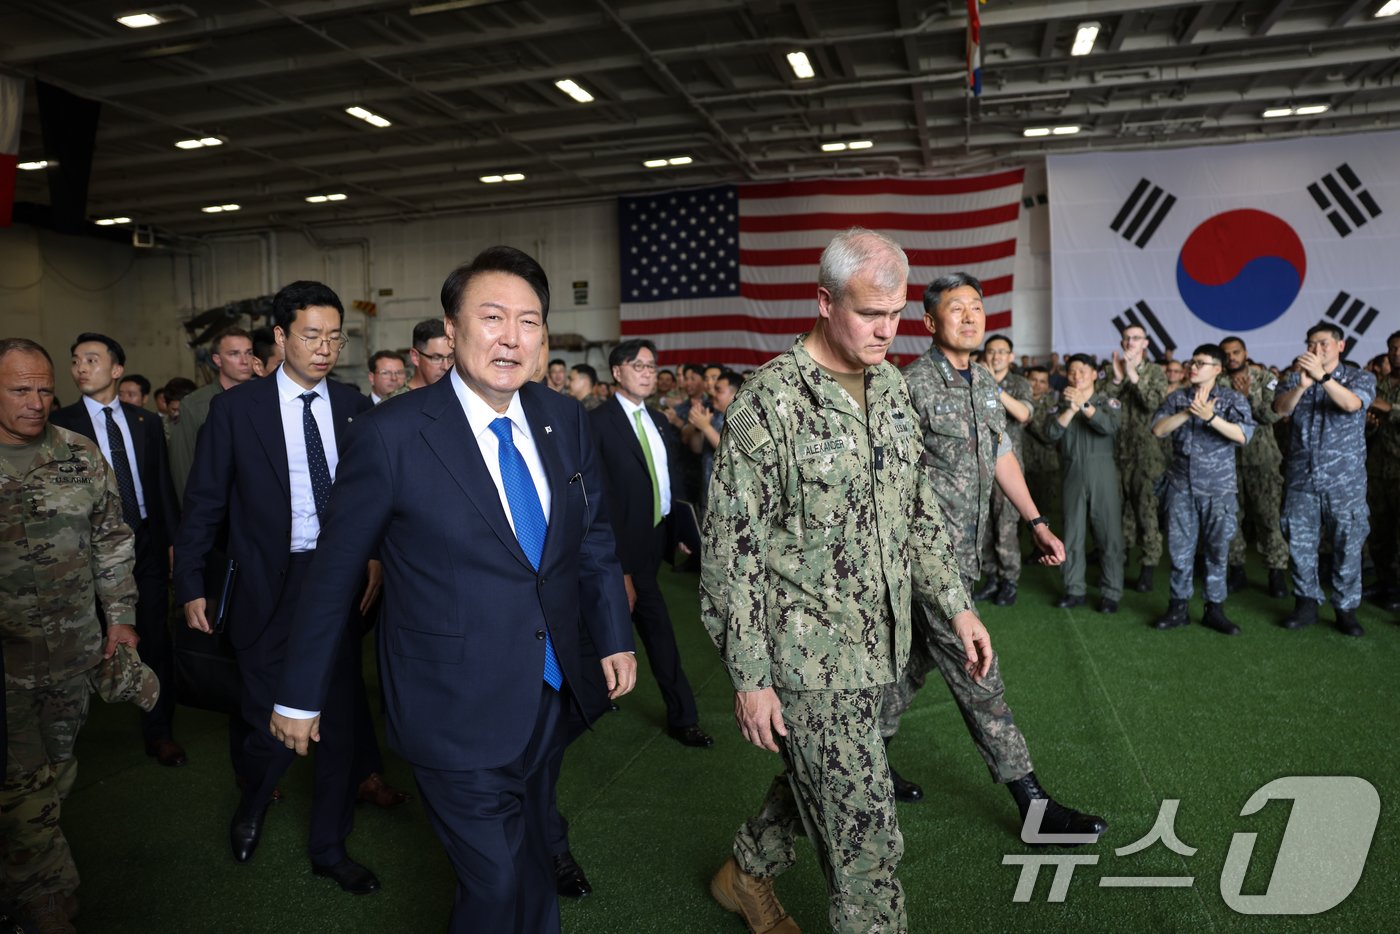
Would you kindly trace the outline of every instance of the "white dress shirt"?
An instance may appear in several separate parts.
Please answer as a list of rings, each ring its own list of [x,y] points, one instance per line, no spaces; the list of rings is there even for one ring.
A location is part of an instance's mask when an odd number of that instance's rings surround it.
[[[377,405],[384,401],[381,397],[377,396],[372,390],[369,394],[369,396],[373,405]]]
[[[133,481],[141,519],[147,519],[147,509],[131,431],[119,400],[115,399],[107,407],[85,395],[83,401],[94,426],[97,442],[104,457],[110,466],[113,462],[107,428],[107,419],[103,409],[110,407],[116,424],[122,436]]]
[[[514,443],[524,459],[537,491],[546,521],[550,515],[551,495],[547,476],[517,391],[512,397],[505,413],[498,413],[463,382],[454,367],[449,376],[454,390],[464,411],[472,434],[494,484],[507,519],[514,532],[514,522],[500,472],[499,459],[499,440],[490,427],[491,422],[501,417],[510,418]]]
[[[305,389],[293,381],[279,365],[275,375],[279,398],[279,407],[287,452],[291,499],[291,553],[303,552],[315,549],[320,529],[308,465],[303,420],[304,403],[300,397],[309,390],[319,395],[310,405],[319,430],[331,479],[335,478],[338,456],[333,416],[325,378],[311,390]]]
[[[665,443],[653,420],[643,404],[633,403],[619,393],[614,396],[622,407],[630,428],[635,432],[637,423],[634,413],[638,411],[642,412],[641,422],[648,439],[660,492],[660,504],[662,517],[668,516],[671,509],[671,500],[672,492],[670,487],[668,455]]]

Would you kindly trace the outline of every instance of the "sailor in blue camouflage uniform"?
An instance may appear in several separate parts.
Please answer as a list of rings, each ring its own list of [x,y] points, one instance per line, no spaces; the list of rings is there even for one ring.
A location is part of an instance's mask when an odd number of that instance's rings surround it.
[[[1355,616],[1361,597],[1361,550],[1369,532],[1366,471],[1365,414],[1377,395],[1374,375],[1340,360],[1347,347],[1340,327],[1321,321],[1307,332],[1306,352],[1297,358],[1277,392],[1273,407],[1280,415],[1291,416],[1289,453],[1285,461],[1285,495],[1281,525],[1293,562],[1294,611],[1281,623],[1287,629],[1300,629],[1317,621],[1317,610],[1325,595],[1318,578],[1318,556],[1324,533],[1332,546],[1332,586],[1336,628],[1347,636],[1365,635]]]
[[[1225,614],[1229,546],[1236,529],[1236,451],[1248,442],[1256,427],[1247,398],[1232,389],[1215,384],[1225,365],[1225,353],[1217,344],[1198,345],[1187,364],[1187,386],[1170,393],[1153,417],[1152,432],[1157,438],[1172,437],[1174,454],[1167,469],[1164,502],[1167,528],[1167,546],[1171,562],[1170,595],[1167,613],[1153,625],[1161,631],[1189,623],[1187,605],[1193,593],[1193,570],[1198,541],[1202,544],[1205,558],[1205,611],[1200,623],[1225,635],[1238,635],[1240,630]]]

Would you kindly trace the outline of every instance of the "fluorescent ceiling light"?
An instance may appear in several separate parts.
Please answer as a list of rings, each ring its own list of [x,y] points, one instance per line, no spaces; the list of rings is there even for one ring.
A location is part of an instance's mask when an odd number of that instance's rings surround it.
[[[225,141],[221,138],[215,137],[194,138],[176,141],[174,145],[179,149],[190,150],[207,147],[214,147],[222,145]]]
[[[672,166],[681,166],[691,164],[693,161],[692,157],[686,156],[680,156],[676,157],[672,157],[667,160],[668,164]]]
[[[1080,130],[1080,126],[1076,125],[1065,125],[1063,126],[1057,126],[1052,129],[1052,133],[1057,136],[1077,134]]]
[[[389,120],[362,107],[356,106],[345,108],[346,113],[364,121],[376,127],[383,128],[392,125]]]
[[[662,158],[664,159],[653,159],[644,161],[644,167],[653,168],[658,168],[667,166],[669,160]]]
[[[1079,24],[1071,50],[1071,56],[1081,56],[1088,55],[1092,50],[1100,30],[1100,24],[1096,22],[1087,22]]]
[[[867,140],[850,141],[847,145],[850,150],[859,150],[868,149],[873,147],[873,141]]]
[[[1375,18],[1379,18],[1393,16],[1400,13],[1400,0],[1388,0],[1374,15]]]
[[[843,142],[833,142],[831,143],[823,143],[821,146],[821,150],[825,152],[837,152],[847,150],[847,144]]]
[[[214,213],[233,212],[241,209],[240,204],[230,203],[231,204],[212,205],[201,208],[201,211],[205,213]]]
[[[1321,114],[1330,110],[1330,104],[1320,104],[1282,107],[1266,109],[1261,116],[1269,119],[1296,116],[1308,116]]]
[[[22,162],[17,165],[18,170],[33,171],[47,168],[50,164],[48,160],[36,160],[38,161]]]
[[[305,197],[305,201],[309,203],[319,203],[334,202],[346,200],[347,196],[343,193],[333,193],[329,194],[319,194]]]
[[[1293,113],[1293,108],[1289,107],[1283,108],[1276,108],[1265,110],[1262,115],[1265,118],[1277,118],[1291,116]]]
[[[1051,132],[1050,128],[1046,127],[1038,127],[1036,128],[1028,128],[1023,131],[1023,136],[1029,138],[1049,136]]]
[[[99,219],[93,222],[99,226],[110,226],[131,223],[131,218],[123,216],[121,217]]]
[[[502,177],[505,182],[515,182],[524,180],[526,176],[522,173],[505,173]]]
[[[223,140],[215,137],[205,137],[198,140],[203,146],[208,147],[218,146],[223,144]]]
[[[594,101],[594,96],[584,89],[573,80],[565,78],[555,82],[555,86],[576,101],[580,103],[586,103]]]
[[[815,73],[807,54],[801,51],[787,53],[786,58],[795,75],[799,79],[809,79],[814,77]]]
[[[343,193],[332,193],[325,196],[328,201],[335,202],[342,201],[347,199],[347,195]]]
[[[482,183],[491,184],[499,183],[504,181],[504,177],[501,175],[489,175],[487,176],[483,176],[479,179]]]
[[[115,17],[117,22],[129,28],[138,29],[158,25],[163,21],[157,16],[148,12],[135,12]]]

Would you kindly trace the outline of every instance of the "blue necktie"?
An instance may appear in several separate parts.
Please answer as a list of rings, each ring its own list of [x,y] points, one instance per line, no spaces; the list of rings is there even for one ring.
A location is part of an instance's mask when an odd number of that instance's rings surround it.
[[[299,396],[304,403],[303,424],[308,470],[318,517],[323,515],[332,485],[332,481],[319,428],[311,408],[312,403],[318,396],[318,392],[310,391]]]
[[[498,439],[498,463],[518,542],[534,568],[539,570],[547,529],[547,523],[537,491],[525,460],[513,441],[512,424],[508,418],[501,417],[493,421],[489,427]],[[545,634],[545,656],[543,678],[554,690],[559,690],[563,683],[562,674],[547,628]]]

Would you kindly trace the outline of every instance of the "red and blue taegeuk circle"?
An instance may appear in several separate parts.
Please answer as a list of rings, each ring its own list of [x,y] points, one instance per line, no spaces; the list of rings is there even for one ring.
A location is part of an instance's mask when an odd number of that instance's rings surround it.
[[[1208,324],[1226,331],[1247,331],[1268,325],[1286,312],[1300,292],[1306,273],[1306,254],[1301,240],[1288,223],[1269,213],[1249,208],[1216,214],[1196,227],[1182,246],[1177,263],[1177,285],[1183,301],[1196,316]]]

